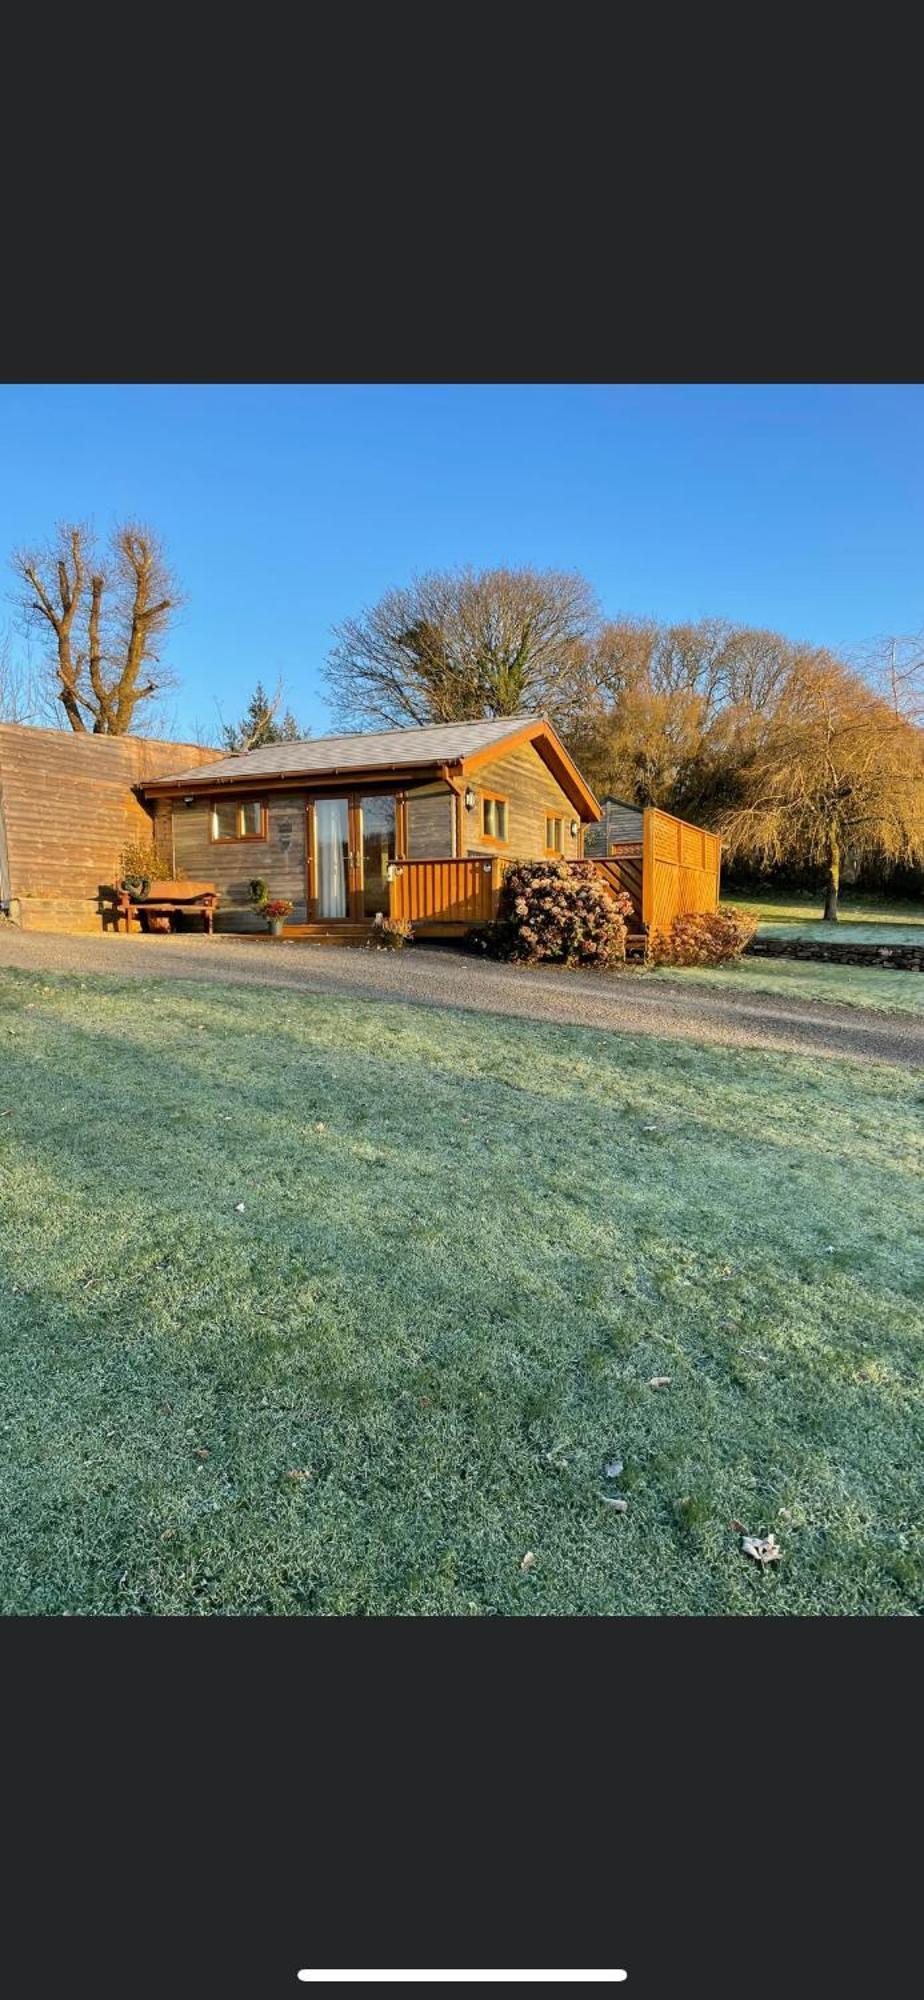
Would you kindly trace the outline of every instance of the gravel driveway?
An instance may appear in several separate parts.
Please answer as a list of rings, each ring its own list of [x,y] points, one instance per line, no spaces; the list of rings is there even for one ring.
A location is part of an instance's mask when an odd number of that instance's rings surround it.
[[[300,988],[313,993],[460,1008],[664,1038],[886,1062],[908,1066],[924,1064],[924,1021],[912,1016],[887,1016],[866,1010],[795,1000],[782,996],[674,986],[636,972],[605,974],[595,972],[515,969],[445,947],[417,947],[401,954],[379,949],[332,948],[302,942],[179,933],[162,937],[70,936],[24,932],[0,922],[0,966],[101,978],[194,979]]]

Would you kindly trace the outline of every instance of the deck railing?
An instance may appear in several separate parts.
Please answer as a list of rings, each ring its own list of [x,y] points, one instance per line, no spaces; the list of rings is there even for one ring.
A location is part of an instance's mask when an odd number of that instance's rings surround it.
[[[465,858],[407,860],[396,863],[390,884],[390,915],[423,926],[472,926],[489,922],[495,914],[503,863],[494,857],[469,857]]]
[[[628,894],[632,901],[635,918],[640,923],[642,919],[642,867],[641,858],[614,856],[610,857],[588,857],[581,865],[590,869],[615,893],[623,892]]]

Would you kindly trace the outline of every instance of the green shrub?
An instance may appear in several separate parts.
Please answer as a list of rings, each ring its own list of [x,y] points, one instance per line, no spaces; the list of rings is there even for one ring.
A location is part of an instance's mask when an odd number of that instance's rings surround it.
[[[757,927],[757,918],[745,911],[717,911],[711,914],[679,915],[674,919],[669,933],[657,935],[652,942],[651,955],[655,963],[686,966],[723,964],[739,958],[754,935]]]
[[[570,966],[583,965],[605,967],[625,961],[627,919],[632,911],[631,899],[622,892],[614,895],[591,869],[562,860],[510,863],[505,872],[497,918],[488,947],[494,954],[525,963],[551,962]]]

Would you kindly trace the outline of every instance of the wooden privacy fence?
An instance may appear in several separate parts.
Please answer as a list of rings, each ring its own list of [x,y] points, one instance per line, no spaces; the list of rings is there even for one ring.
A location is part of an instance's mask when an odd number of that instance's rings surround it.
[[[503,865],[498,858],[473,857],[469,858],[404,861],[395,864],[390,883],[390,916],[435,927],[456,926],[462,928],[489,922],[495,913]]]
[[[654,808],[646,808],[643,817],[642,858],[642,918],[651,933],[667,931],[676,915],[713,913],[718,906],[722,840],[716,835]]]
[[[646,808],[641,815],[641,839],[612,842],[607,857],[595,857],[591,865],[608,886],[629,893],[636,918],[652,933],[668,931],[676,914],[714,913],[718,905],[722,841],[716,835],[654,808]]]

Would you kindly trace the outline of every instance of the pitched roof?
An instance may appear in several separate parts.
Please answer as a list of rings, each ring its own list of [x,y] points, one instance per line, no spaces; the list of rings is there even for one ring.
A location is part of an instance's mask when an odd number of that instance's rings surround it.
[[[267,745],[252,751],[228,756],[208,766],[208,782],[331,773],[455,762],[544,720],[540,716],[526,715],[481,721],[444,724],[298,740]],[[201,767],[168,774],[161,782],[170,785],[204,777]]]
[[[457,722],[278,743],[156,778],[140,787],[145,793],[172,792],[186,788],[191,792],[213,791],[218,785],[276,785],[291,780],[412,771],[433,771],[444,765],[476,768],[491,759],[494,749],[530,740],[586,820],[600,817],[599,805],[550,722],[542,716],[526,714],[471,722]]]

